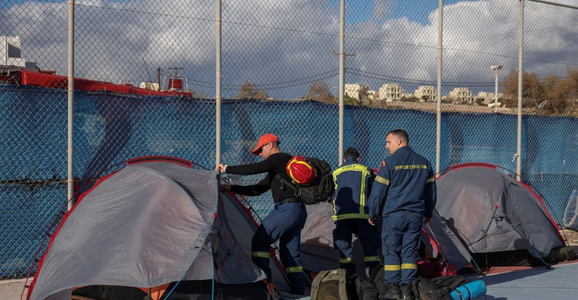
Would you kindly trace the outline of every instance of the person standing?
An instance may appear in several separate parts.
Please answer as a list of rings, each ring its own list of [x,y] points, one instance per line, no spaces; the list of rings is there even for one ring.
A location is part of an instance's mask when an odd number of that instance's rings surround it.
[[[295,197],[293,190],[284,188],[277,175],[291,183],[291,179],[286,172],[286,166],[292,157],[289,153],[281,152],[279,147],[280,141],[277,136],[270,134],[264,134],[258,141],[257,146],[253,149],[252,153],[261,157],[263,161],[251,164],[232,166],[220,164],[216,167],[216,171],[232,174],[247,175],[266,173],[267,175],[257,184],[248,186],[230,185],[224,185],[220,188],[226,191],[231,191],[240,195],[253,196],[260,195],[271,189],[275,207],[262,221],[252,239],[252,259],[266,274],[270,281],[272,277],[272,272],[269,264],[270,254],[270,244],[274,243],[279,239],[279,249],[281,261],[291,285],[291,293],[305,295],[305,285],[300,254],[300,245],[301,231],[305,224],[307,216],[304,204]]]
[[[367,222],[369,215],[369,209],[367,205],[367,201],[371,188],[375,176],[371,169],[364,165],[359,163],[360,159],[359,152],[353,148],[348,148],[344,154],[344,165],[332,172],[335,185],[335,189],[333,202],[334,208],[334,214],[332,217],[336,225],[333,231],[333,239],[335,247],[339,250],[340,256],[339,262],[341,268],[346,270],[349,276],[355,274],[356,268],[353,263],[352,238],[352,234],[357,234],[363,248],[365,265],[369,268],[369,274],[380,263],[377,251],[380,246],[379,232]]]
[[[386,138],[386,148],[392,155],[385,160],[385,164],[376,176],[375,183],[369,198],[369,223],[374,225],[380,211],[383,206],[382,245],[385,263],[384,267],[385,281],[390,287],[386,296],[390,298],[405,299],[415,299],[410,285],[416,278],[418,257],[419,235],[423,225],[428,223],[431,219],[436,202],[436,192],[435,176],[430,163],[427,159],[414,152],[409,145],[409,137],[406,131],[399,129],[389,132]]]

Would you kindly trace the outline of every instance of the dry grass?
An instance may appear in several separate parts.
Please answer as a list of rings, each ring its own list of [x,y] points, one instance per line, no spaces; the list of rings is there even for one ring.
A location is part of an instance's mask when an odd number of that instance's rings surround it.
[[[433,102],[409,102],[399,101],[389,102],[381,101],[377,103],[375,101],[368,106],[373,107],[391,109],[410,109],[424,111],[437,112],[437,103]],[[442,112],[476,113],[495,113],[495,108],[491,108],[486,106],[474,105],[467,105],[443,103],[441,107]],[[517,108],[511,108],[499,107],[497,111],[498,113],[507,114],[517,114],[518,112]],[[578,107],[569,111],[566,116],[574,117],[578,117]],[[535,113],[535,109],[523,109],[523,114],[531,114]]]

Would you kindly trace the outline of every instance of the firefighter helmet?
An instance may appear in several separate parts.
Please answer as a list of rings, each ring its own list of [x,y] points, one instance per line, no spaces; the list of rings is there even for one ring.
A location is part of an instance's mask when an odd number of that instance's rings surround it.
[[[311,183],[315,178],[317,174],[316,170],[311,163],[306,160],[304,156],[294,156],[288,163],[286,167],[286,171],[288,175],[293,181],[293,182],[297,183],[301,185],[307,185]]]

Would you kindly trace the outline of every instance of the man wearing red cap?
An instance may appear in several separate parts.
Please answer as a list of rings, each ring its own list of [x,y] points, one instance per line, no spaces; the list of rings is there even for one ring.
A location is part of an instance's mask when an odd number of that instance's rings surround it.
[[[248,196],[258,196],[271,189],[275,207],[263,220],[252,239],[252,260],[265,272],[270,280],[272,275],[269,265],[270,252],[268,247],[279,239],[279,247],[280,257],[286,273],[291,283],[291,293],[304,295],[305,287],[299,247],[300,243],[301,231],[304,227],[307,216],[304,204],[295,197],[293,190],[286,187],[276,176],[278,175],[286,181],[291,182],[291,178],[287,175],[286,166],[292,157],[291,155],[280,151],[278,137],[272,134],[265,134],[258,141],[257,146],[253,149],[252,154],[261,156],[262,162],[244,165],[232,166],[220,164],[216,167],[216,171],[233,174],[250,175],[264,173],[268,174],[261,181],[254,185],[247,186],[231,185],[223,185],[221,189]]]

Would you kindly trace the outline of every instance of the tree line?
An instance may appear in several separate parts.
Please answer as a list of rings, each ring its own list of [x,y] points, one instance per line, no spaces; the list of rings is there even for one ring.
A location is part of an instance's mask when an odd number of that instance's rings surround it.
[[[566,71],[566,77],[560,77],[556,75],[548,75],[541,81],[536,73],[523,72],[522,77],[522,102],[523,108],[534,110],[535,114],[548,115],[570,115],[577,116],[578,102],[578,68],[568,68]],[[518,70],[512,69],[506,76],[502,85],[503,99],[500,101],[508,107],[513,108],[518,106]]]

